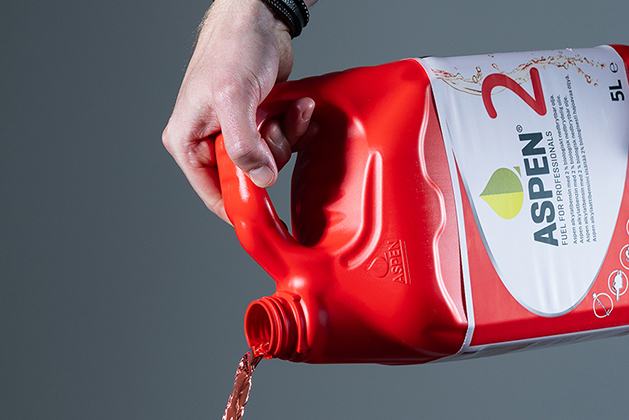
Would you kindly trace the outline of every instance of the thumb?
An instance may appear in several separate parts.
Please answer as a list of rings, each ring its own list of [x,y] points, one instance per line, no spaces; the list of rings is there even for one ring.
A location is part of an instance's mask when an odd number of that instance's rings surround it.
[[[219,117],[227,153],[236,166],[243,170],[258,187],[263,188],[271,186],[277,178],[277,166],[270,150],[258,131],[256,121],[257,104],[251,102],[246,106],[237,106],[244,101],[231,101],[231,106]]]

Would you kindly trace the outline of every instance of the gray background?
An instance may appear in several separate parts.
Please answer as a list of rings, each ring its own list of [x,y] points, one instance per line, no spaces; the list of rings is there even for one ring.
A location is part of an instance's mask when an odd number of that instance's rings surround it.
[[[237,362],[246,349],[242,328],[243,311],[250,301],[273,292],[273,282],[240,248],[231,229],[206,210],[161,144],[160,136],[170,114],[191,49],[194,30],[208,4],[201,1],[53,1],[23,0],[0,2],[0,418],[13,419],[218,419],[222,414]],[[617,338],[478,360],[405,367],[362,365],[320,366],[265,360],[257,371],[246,419],[443,418],[471,417],[528,419],[625,418],[629,408],[629,338]],[[312,23],[294,45],[296,60],[294,78],[414,56],[463,54],[591,46],[606,43],[629,43],[628,1],[504,1],[322,0],[312,10]],[[286,178],[272,191],[280,208],[288,208]]]

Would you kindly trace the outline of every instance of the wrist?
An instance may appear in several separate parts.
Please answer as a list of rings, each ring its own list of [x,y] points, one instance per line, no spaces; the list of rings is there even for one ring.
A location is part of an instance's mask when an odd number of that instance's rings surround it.
[[[226,17],[231,22],[235,25],[249,25],[247,26],[262,25],[269,27],[276,23],[276,19],[271,11],[265,5],[261,0],[214,0],[212,4],[206,13],[203,23],[205,25],[211,17],[218,15]]]
[[[307,3],[303,0],[260,0],[260,2],[264,3],[277,19],[283,22],[287,27],[292,39],[300,35],[303,29],[309,23],[310,15]],[[311,3],[317,0],[310,0]]]
[[[211,19],[220,16],[227,17],[233,25],[237,25],[241,24],[250,28],[254,26],[258,26],[270,27],[276,31],[282,31],[291,34],[291,29],[289,25],[275,13],[272,11],[272,7],[267,6],[264,0],[214,0],[211,6],[208,10],[199,28],[199,34],[200,36]],[[303,0],[305,6],[305,13],[308,13],[308,8],[316,3],[319,0]]]

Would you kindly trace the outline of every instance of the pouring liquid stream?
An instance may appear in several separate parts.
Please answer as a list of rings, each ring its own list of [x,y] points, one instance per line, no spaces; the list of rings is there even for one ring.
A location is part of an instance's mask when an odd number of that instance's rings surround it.
[[[252,382],[252,374],[259,363],[268,351],[268,343],[251,349],[241,358],[236,372],[232,391],[228,399],[222,420],[239,420],[243,418],[245,407],[248,401]]]

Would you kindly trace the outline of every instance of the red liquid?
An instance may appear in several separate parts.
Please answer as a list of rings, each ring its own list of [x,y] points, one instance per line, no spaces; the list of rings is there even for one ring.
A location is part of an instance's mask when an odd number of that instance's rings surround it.
[[[243,418],[245,406],[248,400],[250,392],[252,380],[252,375],[258,364],[264,356],[265,350],[268,345],[262,345],[250,350],[244,355],[239,363],[235,376],[233,388],[228,400],[222,420],[239,420]]]

